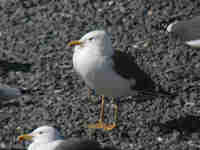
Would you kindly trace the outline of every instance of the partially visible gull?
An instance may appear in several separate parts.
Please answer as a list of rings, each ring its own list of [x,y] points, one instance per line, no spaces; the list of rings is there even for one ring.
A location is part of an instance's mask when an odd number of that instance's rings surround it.
[[[117,105],[115,105],[115,122],[112,124],[105,124],[103,121],[104,115],[103,117],[104,111],[104,96],[112,97],[113,99],[117,97],[126,96],[130,96],[134,95],[139,92],[148,93],[159,93],[155,89],[155,84],[147,74],[141,70],[135,62],[133,57],[126,53],[119,51],[113,51],[112,45],[110,37],[105,31],[101,30],[95,30],[97,31],[92,31],[83,36],[80,40],[71,42],[67,45],[71,46],[75,45],[73,57],[73,65],[75,70],[82,78],[85,82],[90,88],[95,90],[97,94],[102,95],[101,111],[100,116],[99,122],[95,124],[89,125],[89,128],[102,128],[105,130],[110,130],[116,127],[117,109]]]
[[[33,142],[29,145],[28,150],[117,150],[113,147],[105,147],[101,146],[98,142],[92,140],[84,139],[74,139],[64,140],[58,131],[54,128],[50,126],[41,126],[33,131],[33,132],[19,136],[18,139],[19,141],[28,140]]]
[[[20,97],[21,96],[24,94],[26,94],[30,93],[30,90],[26,89],[15,88],[4,85],[1,85],[0,83],[0,102],[9,100]]]
[[[188,45],[192,47],[199,48],[200,48],[200,16],[198,16],[191,19],[182,21],[176,21],[167,26],[167,31],[170,32],[178,37]]]

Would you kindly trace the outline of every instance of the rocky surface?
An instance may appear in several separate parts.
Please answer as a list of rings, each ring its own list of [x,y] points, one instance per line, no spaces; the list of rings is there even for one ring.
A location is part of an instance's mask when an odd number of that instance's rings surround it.
[[[198,116],[193,116],[185,112],[184,105],[186,102],[197,103],[200,97],[200,51],[186,46],[177,39],[166,33],[166,28],[168,24],[176,20],[181,20],[189,18],[200,14],[200,1],[196,0],[106,0],[99,1],[87,0],[1,0],[0,5],[0,57],[1,61],[5,61],[22,64],[32,64],[30,70],[24,72],[24,69],[4,69],[0,64],[0,83],[33,90],[33,93],[1,104],[0,109],[0,148],[24,148],[27,146],[18,143],[16,137],[21,134],[29,132],[36,127],[47,124],[52,125],[60,129],[65,138],[72,137],[86,137],[97,140],[103,144],[111,144],[122,150],[157,150],[194,149],[198,146],[200,121]],[[87,124],[96,122],[99,117],[100,103],[97,96],[87,97],[87,89],[82,81],[73,70],[72,61],[73,50],[67,46],[67,42],[78,39],[83,35],[88,32],[96,29],[106,29],[112,36],[114,48],[120,50],[128,52],[134,56],[138,65],[148,73],[156,83],[161,85],[167,91],[178,94],[173,100],[166,97],[155,97],[151,99],[146,96],[144,101],[139,101],[145,97],[132,97],[117,99],[119,107],[118,127],[112,131],[106,132],[102,130],[87,129]],[[110,103],[110,101],[106,101],[106,117],[113,115]]]

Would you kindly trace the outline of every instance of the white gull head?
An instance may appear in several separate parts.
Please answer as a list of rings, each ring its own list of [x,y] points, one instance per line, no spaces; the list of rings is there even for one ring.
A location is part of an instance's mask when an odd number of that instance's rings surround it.
[[[112,45],[111,40],[108,34],[103,30],[94,30],[96,31],[92,31],[86,34],[79,40],[81,44],[79,46],[78,43],[75,47],[75,53],[81,51],[88,51],[86,52],[92,54],[97,55],[108,56],[112,56],[114,52],[112,48]]]
[[[46,143],[51,142],[57,140],[61,138],[60,133],[54,128],[50,126],[44,126],[40,127],[36,129],[31,133],[29,134],[32,135],[33,139],[32,138],[33,142],[37,142]]]
[[[60,135],[60,133],[54,128],[50,126],[42,126],[36,129],[32,132],[28,134],[25,134],[18,137],[19,141],[26,140],[32,141],[33,142],[29,145],[28,150],[38,150],[46,148],[44,149],[50,150],[58,144],[62,138]],[[51,149],[47,148],[49,147],[53,147]],[[54,143],[56,144],[51,144]]]
[[[173,32],[173,29],[172,29],[175,24],[179,22],[177,21],[174,22],[168,25],[167,30],[167,32]]]

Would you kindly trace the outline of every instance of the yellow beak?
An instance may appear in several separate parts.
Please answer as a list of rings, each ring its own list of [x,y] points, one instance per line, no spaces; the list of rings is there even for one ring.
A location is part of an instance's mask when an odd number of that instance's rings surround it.
[[[19,143],[20,142],[21,142],[25,140],[32,140],[33,136],[29,134],[23,134],[25,135],[18,136]]]
[[[83,43],[80,41],[72,41],[67,44],[67,45],[71,47],[72,46],[77,45],[81,45]]]

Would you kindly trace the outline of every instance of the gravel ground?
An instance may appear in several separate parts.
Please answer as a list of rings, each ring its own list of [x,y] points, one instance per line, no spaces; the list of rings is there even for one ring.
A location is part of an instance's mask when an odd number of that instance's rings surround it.
[[[7,102],[3,102],[0,107],[0,147],[7,145],[11,148],[24,148],[24,145],[18,143],[16,137],[22,133],[26,133],[39,126],[48,124],[57,127],[62,133],[63,137],[86,137],[97,140],[103,144],[112,144],[122,150],[173,150],[194,149],[199,146],[198,141],[200,138],[199,130],[200,120],[198,116],[192,116],[184,111],[183,106],[185,102],[196,102],[200,97],[199,93],[200,91],[200,51],[184,45],[178,40],[166,33],[166,28],[168,24],[176,20],[182,20],[200,14],[200,0],[104,0],[100,1],[84,0],[31,0],[27,1],[23,0],[2,0],[0,3],[0,56],[1,60],[23,64],[32,64],[30,70],[25,72],[18,70],[1,69],[1,73],[0,82],[15,87],[21,87],[34,90],[33,95],[27,95]],[[72,61],[72,49],[66,46],[68,41],[78,39],[86,33],[96,29],[106,29],[112,36],[114,48],[120,50],[128,52],[135,57],[135,61],[148,73],[156,83],[161,85],[165,90],[174,93],[178,93],[174,99],[169,99],[165,97],[156,97],[152,99],[146,97],[144,101],[139,102],[144,96],[123,98],[116,100],[120,105],[119,110],[118,127],[112,131],[106,132],[102,130],[87,129],[87,124],[96,122],[99,117],[100,105],[97,96],[87,97],[87,89],[82,81],[73,70]],[[110,101],[106,101],[106,117],[113,115],[111,108]]]

